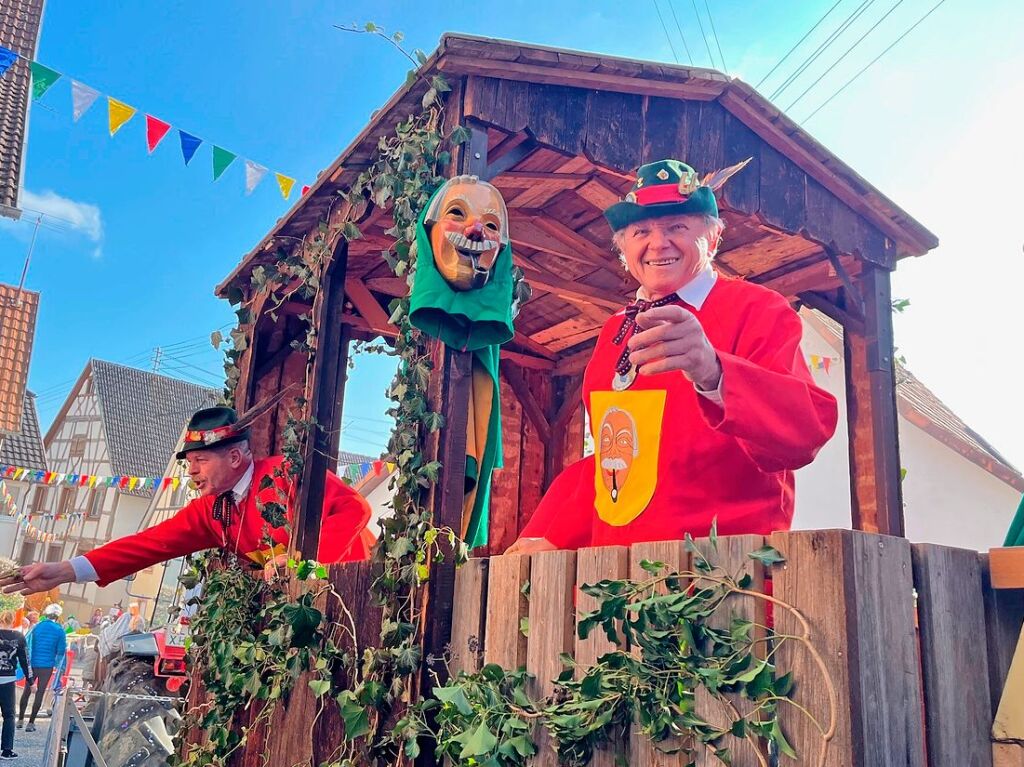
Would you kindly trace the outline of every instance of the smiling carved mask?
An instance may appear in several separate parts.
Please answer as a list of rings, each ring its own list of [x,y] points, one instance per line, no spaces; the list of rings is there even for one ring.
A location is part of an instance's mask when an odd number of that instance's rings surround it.
[[[498,189],[474,176],[462,175],[448,180],[435,195],[424,219],[424,224],[428,231],[435,264],[439,272],[454,290],[465,291],[480,288],[487,284],[499,253],[508,241],[508,215],[505,203]]]

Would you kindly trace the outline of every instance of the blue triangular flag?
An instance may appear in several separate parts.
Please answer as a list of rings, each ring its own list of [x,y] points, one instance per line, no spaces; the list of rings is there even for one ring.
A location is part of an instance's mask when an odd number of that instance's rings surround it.
[[[0,77],[11,67],[18,57],[15,52],[5,47],[0,46]]]
[[[202,141],[199,137],[193,135],[185,132],[179,129],[179,134],[183,158],[186,165],[188,165]]]

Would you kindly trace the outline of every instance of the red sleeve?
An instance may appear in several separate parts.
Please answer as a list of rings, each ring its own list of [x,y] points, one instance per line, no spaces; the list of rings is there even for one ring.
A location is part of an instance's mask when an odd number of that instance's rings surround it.
[[[741,333],[734,353],[717,351],[722,368],[722,406],[717,405],[703,397],[698,397],[702,414],[711,428],[732,436],[762,471],[769,472],[797,469],[810,463],[818,451],[834,433],[838,417],[837,402],[831,394],[815,385],[801,353],[802,323],[798,315],[781,296],[773,296],[760,303],[747,321]]]
[[[554,479],[531,518],[520,534],[519,538],[543,538],[559,549],[577,549],[590,544],[594,517],[595,469],[593,456],[589,456],[570,465]]]
[[[371,515],[371,509],[366,499],[341,480],[337,475],[329,472],[326,478],[318,557],[319,562],[328,563],[347,561],[359,561],[368,559],[375,538],[367,528]]]
[[[221,536],[213,526],[211,514],[212,498],[197,498],[186,505],[172,517],[157,525],[134,534],[114,540],[89,552],[85,555],[99,576],[98,585],[102,587],[126,576],[156,564],[199,551],[220,546],[222,542]]]

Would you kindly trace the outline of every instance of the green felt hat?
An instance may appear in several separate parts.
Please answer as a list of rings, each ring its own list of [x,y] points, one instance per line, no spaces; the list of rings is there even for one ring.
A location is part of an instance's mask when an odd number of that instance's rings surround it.
[[[238,415],[233,408],[222,406],[200,409],[191,418],[187,424],[185,438],[181,449],[177,452],[176,457],[181,460],[190,452],[233,444],[250,438],[250,432],[248,428],[239,423]]]
[[[638,169],[636,181],[624,200],[610,206],[604,213],[613,231],[618,231],[636,221],[674,215],[691,214],[703,214],[718,217],[718,208],[714,191],[728,176],[742,168],[745,162],[708,176],[703,181],[693,168],[679,160],[667,159],[643,165]],[[712,178],[719,183],[708,183]]]

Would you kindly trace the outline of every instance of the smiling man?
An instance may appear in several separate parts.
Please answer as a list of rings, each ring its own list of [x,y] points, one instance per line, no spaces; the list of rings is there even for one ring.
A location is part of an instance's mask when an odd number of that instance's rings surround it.
[[[632,192],[605,212],[623,264],[640,285],[635,302],[608,320],[600,335],[584,376],[583,397],[593,431],[596,453],[572,465],[556,478],[510,553],[641,542],[707,536],[716,517],[720,534],[766,533],[790,527],[794,509],[794,470],[808,464],[834,431],[838,417],[836,399],[814,384],[800,350],[802,322],[783,296],[762,286],[720,276],[712,266],[724,230],[713,191],[743,164],[699,180],[694,170],[678,160],[665,160],[640,167]]]
[[[255,568],[279,561],[287,547],[288,533],[282,522],[291,521],[291,482],[282,456],[254,460],[249,445],[249,430],[239,424],[236,412],[230,407],[217,407],[200,410],[188,422],[184,444],[177,457],[187,462],[189,476],[201,495],[164,522],[133,535],[122,537],[68,561],[31,564],[0,581],[6,592],[36,593],[70,582],[97,582],[102,587],[147,567],[202,550],[216,548],[236,554]],[[326,563],[367,559],[374,538],[366,526],[371,516],[368,502],[333,473],[328,473],[325,485],[318,560]]]

